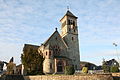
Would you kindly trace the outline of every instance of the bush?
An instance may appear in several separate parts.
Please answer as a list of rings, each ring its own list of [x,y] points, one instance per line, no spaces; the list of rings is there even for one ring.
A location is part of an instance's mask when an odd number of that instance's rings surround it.
[[[82,70],[83,73],[88,73],[88,67],[83,67]]]
[[[110,72],[110,66],[106,65],[103,65],[102,68],[103,69],[105,73]]]
[[[119,68],[116,66],[111,66],[110,68],[110,72],[114,72],[113,73],[115,72],[119,72]]]
[[[74,66],[65,66],[65,74],[68,75],[73,75],[75,72]]]

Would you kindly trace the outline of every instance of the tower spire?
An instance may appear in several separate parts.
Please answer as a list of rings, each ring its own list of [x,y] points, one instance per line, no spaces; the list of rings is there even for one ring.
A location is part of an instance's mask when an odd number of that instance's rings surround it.
[[[70,7],[69,0],[66,0],[67,11],[69,11]]]
[[[69,10],[69,6],[67,6],[67,10]]]
[[[57,27],[56,26],[55,31],[57,31]]]

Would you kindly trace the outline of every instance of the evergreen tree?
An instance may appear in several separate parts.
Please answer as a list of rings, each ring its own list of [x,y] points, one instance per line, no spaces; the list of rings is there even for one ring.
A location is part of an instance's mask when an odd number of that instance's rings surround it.
[[[29,48],[31,49],[26,50],[25,49],[23,54],[21,54],[21,61],[24,66],[25,70],[27,71],[27,75],[32,75],[41,74],[39,75],[43,74],[43,65],[42,64],[44,59],[43,58],[38,52],[37,49]]]

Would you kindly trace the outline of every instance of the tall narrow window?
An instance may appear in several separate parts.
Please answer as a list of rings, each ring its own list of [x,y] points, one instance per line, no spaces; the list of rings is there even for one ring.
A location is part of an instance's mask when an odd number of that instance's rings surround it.
[[[61,61],[60,60],[57,64],[57,72],[63,72],[63,62]]]
[[[72,37],[72,42],[74,39],[74,37]]]
[[[50,63],[50,69],[52,69],[52,63]]]
[[[70,25],[70,20],[68,20],[68,25]]]
[[[57,40],[57,36],[55,39]]]
[[[73,26],[75,26],[75,21],[73,21]]]
[[[51,51],[49,51],[49,56],[51,56]]]
[[[74,31],[75,33],[75,28]]]
[[[69,31],[71,31],[71,28],[69,28]]]
[[[70,19],[70,25],[74,24],[73,23],[72,19],[71,21]]]

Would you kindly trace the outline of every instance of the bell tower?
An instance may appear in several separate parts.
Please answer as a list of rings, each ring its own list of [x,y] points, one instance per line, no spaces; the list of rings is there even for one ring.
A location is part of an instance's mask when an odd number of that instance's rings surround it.
[[[78,70],[76,69],[80,69],[80,62],[79,47],[78,32],[77,19],[78,18],[74,15],[68,10],[61,20],[60,19],[61,25],[61,35],[63,39],[66,43],[68,46],[68,48],[67,53],[69,58],[71,59],[75,69]]]
[[[73,34],[78,34],[77,23],[77,17],[75,16],[68,10],[66,14],[64,16],[60,21],[62,23],[61,27],[61,31],[62,31],[61,35],[64,36],[68,33]]]

